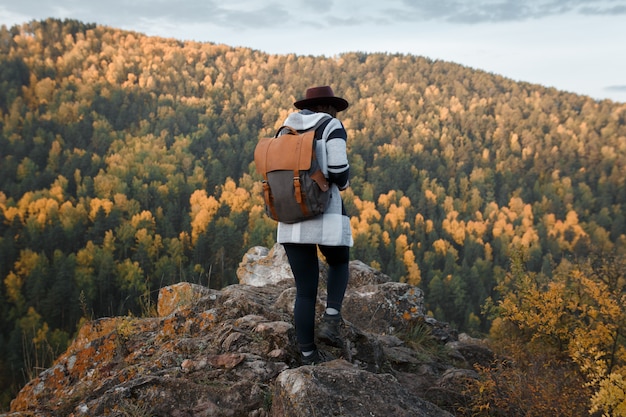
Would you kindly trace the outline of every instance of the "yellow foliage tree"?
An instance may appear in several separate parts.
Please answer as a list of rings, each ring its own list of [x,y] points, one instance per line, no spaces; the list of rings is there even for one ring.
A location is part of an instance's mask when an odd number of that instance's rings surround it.
[[[446,218],[443,220],[442,225],[443,230],[447,232],[458,245],[463,245],[465,240],[466,234],[466,226],[465,221],[457,219],[459,213],[454,210],[447,214]]]
[[[108,215],[111,211],[113,207],[113,202],[107,199],[101,199],[96,197],[96,198],[91,199],[90,204],[89,218],[93,221],[95,220],[98,212],[102,209]]]
[[[233,212],[243,212],[248,211],[251,205],[250,201],[251,201],[250,193],[245,189],[237,186],[234,180],[228,177],[222,188],[222,193],[220,197],[220,202],[228,205]]]
[[[420,284],[421,280],[421,272],[417,264],[415,255],[411,247],[413,244],[409,245],[407,236],[405,234],[401,234],[396,240],[395,245],[396,257],[402,261],[407,270],[407,275],[401,279],[403,281],[416,286]]]
[[[197,190],[193,192],[190,198],[191,210],[191,219],[192,235],[191,233],[192,243],[195,243],[200,234],[206,231],[207,227],[213,218],[219,207],[220,203],[212,196],[207,196],[206,190]]]
[[[577,368],[594,394],[585,399],[590,412],[601,412],[606,416],[626,416],[626,387],[623,380],[626,375],[626,263],[625,258],[603,254],[603,258],[593,259],[577,263],[563,261],[555,271],[552,280],[539,274],[524,272],[519,259],[515,260],[512,272],[498,289],[504,296],[495,309],[497,317],[492,328],[492,338],[497,341],[508,340],[507,345],[522,344],[532,351],[542,355],[552,355],[556,364],[564,358]]]

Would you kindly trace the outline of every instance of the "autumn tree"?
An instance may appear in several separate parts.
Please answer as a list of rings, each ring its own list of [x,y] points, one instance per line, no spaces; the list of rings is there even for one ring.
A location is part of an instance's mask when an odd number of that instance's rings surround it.
[[[625,307],[626,263],[623,255],[598,254],[575,263],[564,261],[556,268],[553,278],[524,270],[520,257],[516,258],[510,273],[499,288],[502,298],[498,303],[489,307],[495,316],[491,337],[514,361],[508,370],[504,367],[482,370],[484,376],[482,390],[488,390],[490,397],[504,407],[504,397],[499,397],[493,383],[499,378],[506,379],[509,391],[528,392],[538,390],[539,395],[530,404],[531,409],[546,411],[557,406],[561,415],[574,415],[571,402],[562,400],[578,395],[582,396],[584,407],[591,412],[599,411],[606,415],[619,416],[624,414],[626,399],[623,383],[626,357],[626,311]],[[523,372],[537,364],[542,364],[551,371],[540,376],[542,383],[537,385],[527,378],[516,379],[513,374]],[[546,379],[555,373],[569,384],[557,384]]]

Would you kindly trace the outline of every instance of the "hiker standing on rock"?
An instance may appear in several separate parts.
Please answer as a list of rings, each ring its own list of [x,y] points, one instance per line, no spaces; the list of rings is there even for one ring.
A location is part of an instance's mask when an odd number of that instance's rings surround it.
[[[320,138],[316,143],[316,154],[325,175],[331,184],[331,196],[329,205],[323,214],[313,218],[290,224],[278,222],[277,241],[284,246],[294,276],[297,291],[294,310],[294,317],[297,341],[301,354],[302,364],[313,364],[327,361],[332,359],[329,354],[317,348],[314,338],[316,305],[319,275],[317,248],[319,248],[329,266],[328,275],[326,310],[318,330],[318,338],[331,346],[342,347],[343,343],[340,336],[339,327],[342,322],[341,309],[349,277],[349,249],[353,244],[350,222],[341,199],[340,192],[349,186],[349,167],[346,148],[347,134],[343,125],[336,117],[337,113],[346,109],[350,105],[345,99],[335,96],[330,86],[320,86],[307,89],[304,99],[295,102],[294,106],[301,111],[289,114],[283,125],[292,127],[299,132],[303,132],[315,129],[315,138]]]

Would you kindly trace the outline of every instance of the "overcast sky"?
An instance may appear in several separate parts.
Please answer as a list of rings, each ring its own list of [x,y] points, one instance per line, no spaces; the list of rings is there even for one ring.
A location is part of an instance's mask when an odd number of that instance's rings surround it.
[[[0,0],[0,25],[10,26],[49,17],[78,19],[86,23],[97,23],[152,35],[249,47],[270,53],[333,56],[346,52],[398,52],[453,62],[505,76],[517,81],[526,81],[602,99],[626,102],[626,0],[241,0]]]

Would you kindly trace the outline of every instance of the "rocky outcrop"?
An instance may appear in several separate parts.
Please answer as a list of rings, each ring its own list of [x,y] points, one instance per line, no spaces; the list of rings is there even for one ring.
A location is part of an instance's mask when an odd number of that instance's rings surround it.
[[[406,284],[391,282],[388,277],[360,262],[351,262],[351,279],[343,309],[345,346],[341,348],[323,347],[338,359],[318,366],[300,366],[291,314],[296,291],[282,246],[271,248],[252,248],[244,257],[238,271],[239,284],[216,290],[189,283],[180,283],[160,290],[156,318],[125,317],[104,318],[85,324],[67,351],[56,360],[55,364],[25,386],[13,401],[8,416],[245,416],[249,417],[350,416],[448,416],[463,399],[463,384],[473,377],[472,363],[491,361],[491,351],[481,343],[468,337],[459,337],[445,325],[425,316],[421,289]],[[322,315],[325,292],[322,278],[318,308]]]

